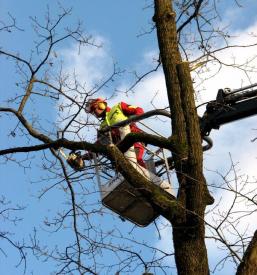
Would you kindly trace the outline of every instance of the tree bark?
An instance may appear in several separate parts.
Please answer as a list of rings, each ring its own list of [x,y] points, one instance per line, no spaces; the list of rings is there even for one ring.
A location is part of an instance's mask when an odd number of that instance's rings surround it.
[[[180,186],[179,194],[178,198],[182,204],[185,204],[185,177],[183,173],[184,167],[184,162],[183,160],[187,158],[187,148],[185,126],[184,116],[182,106],[180,95],[180,87],[176,69],[177,64],[181,63],[181,56],[178,47],[175,18],[175,13],[172,9],[170,0],[155,0],[155,13],[153,19],[155,21],[156,25],[158,41],[163,69],[166,83],[168,99],[169,103],[172,121],[172,134],[174,142],[176,145],[176,149],[172,151],[175,165],[175,168]]]
[[[179,274],[209,274],[207,252],[205,244],[205,236],[204,213],[207,201],[210,197],[207,188],[205,179],[203,173],[203,168],[202,163],[203,159],[202,155],[201,138],[199,124],[194,101],[194,93],[188,63],[182,63],[177,66],[178,77],[181,88],[181,94],[183,110],[186,124],[186,133],[188,145],[188,158],[186,162],[184,173],[186,174],[186,188],[185,192],[186,196],[186,218],[185,223],[175,224],[173,230],[173,236],[175,251],[175,257]]]
[[[183,215],[178,216],[176,220],[172,222],[173,228],[173,238],[175,253],[175,257],[178,274],[194,275],[209,274],[208,262],[205,239],[204,213],[206,205],[206,197],[209,198],[205,180],[202,169],[202,153],[200,129],[194,101],[194,92],[188,64],[181,61],[181,56],[179,50],[176,30],[175,13],[172,8],[172,1],[168,0],[155,0],[155,14],[153,19],[156,23],[157,34],[161,57],[166,83],[168,96],[172,117],[172,134],[176,150],[172,151],[175,162],[175,168],[179,184],[179,190],[178,199],[185,209]]]
[[[242,261],[238,267],[238,269],[236,275],[252,275],[257,273],[257,231],[255,231],[255,233],[250,243],[249,244],[245,253]]]

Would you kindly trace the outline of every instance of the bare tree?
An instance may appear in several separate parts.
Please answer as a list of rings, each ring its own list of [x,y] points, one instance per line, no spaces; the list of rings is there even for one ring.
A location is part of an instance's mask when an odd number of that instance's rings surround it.
[[[202,68],[212,61],[222,65],[236,66],[236,64],[224,64],[217,58],[217,51],[230,50],[229,37],[225,30],[215,29],[213,24],[219,15],[216,1],[195,0],[181,1],[155,0],[152,7],[154,11],[152,30],[156,30],[159,45],[160,55],[157,66],[151,71],[136,76],[136,81],[127,92],[134,88],[145,76],[157,70],[162,65],[166,83],[171,122],[171,135],[167,138],[145,133],[129,134],[117,145],[102,145],[93,143],[83,135],[83,129],[93,129],[98,124],[88,115],[83,122],[79,117],[89,99],[99,93],[99,91],[123,72],[114,64],[112,73],[99,83],[92,87],[78,81],[76,75],[67,75],[58,59],[58,47],[64,41],[70,39],[78,43],[78,51],[85,46],[100,47],[90,36],[84,35],[81,24],[62,29],[62,21],[68,17],[71,11],[63,8],[60,15],[53,20],[48,11],[44,23],[35,18],[31,18],[37,37],[35,47],[28,58],[21,53],[10,52],[6,49],[0,48],[0,56],[15,63],[16,73],[20,80],[16,84],[18,92],[8,98],[6,106],[0,105],[1,117],[17,121],[7,134],[16,139],[20,135],[23,141],[22,146],[13,145],[0,151],[3,161],[7,163],[13,161],[25,169],[29,168],[33,153],[42,158],[42,166],[45,176],[41,181],[40,199],[55,188],[62,191],[66,206],[52,218],[45,218],[44,225],[53,233],[67,230],[71,240],[64,246],[48,246],[40,243],[37,229],[31,235],[29,244],[22,246],[16,245],[24,259],[24,250],[29,250],[38,258],[56,263],[56,274],[113,274],[114,272],[132,274],[141,270],[154,269],[157,273],[170,274],[172,267],[165,264],[166,259],[174,255],[178,274],[209,274],[205,229],[207,224],[211,229],[212,236],[207,236],[219,240],[228,250],[228,257],[234,258],[238,267],[238,274],[251,274],[249,270],[255,270],[256,235],[251,241],[249,247],[245,250],[246,245],[251,240],[242,236],[233,246],[225,239],[221,230],[225,222],[229,224],[229,216],[233,214],[233,206],[217,225],[205,223],[206,206],[213,204],[214,200],[209,191],[203,172],[203,161],[202,138],[195,104],[193,83],[189,72],[194,68]],[[98,219],[111,218],[112,214],[99,204],[95,194],[99,192],[95,186],[86,186],[82,183],[85,178],[85,174],[72,171],[59,154],[59,147],[71,150],[86,150],[104,156],[107,166],[115,162],[115,168],[172,226],[173,234],[174,252],[168,253],[134,237],[138,234],[135,227],[127,235],[114,225],[101,228]],[[172,154],[172,159],[179,185],[177,197],[172,196],[142,176],[122,154],[137,141],[168,149]],[[38,108],[43,100],[53,108],[59,107],[59,121],[50,121],[47,116],[43,123],[41,114],[32,108],[35,101]],[[14,17],[10,16],[10,24],[1,22],[1,31],[23,30],[16,25]],[[256,198],[237,190],[230,190],[237,197],[244,198],[256,206]],[[93,163],[86,166],[86,179],[94,181],[95,175]],[[224,42],[222,47],[217,48],[211,43],[215,38]],[[15,158],[18,153],[25,153],[26,159]],[[150,255],[142,255],[141,250],[147,250]],[[100,261],[103,254],[107,261]],[[69,139],[71,133],[76,140]],[[193,29],[194,36],[189,36]],[[192,57],[192,50],[197,53]]]

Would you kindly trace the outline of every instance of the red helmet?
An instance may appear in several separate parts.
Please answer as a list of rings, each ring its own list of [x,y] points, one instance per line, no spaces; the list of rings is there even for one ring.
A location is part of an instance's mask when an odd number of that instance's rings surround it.
[[[106,108],[107,103],[105,99],[101,98],[97,98],[95,99],[90,99],[86,104],[85,108],[86,112],[92,113],[96,107],[98,103],[104,103]]]

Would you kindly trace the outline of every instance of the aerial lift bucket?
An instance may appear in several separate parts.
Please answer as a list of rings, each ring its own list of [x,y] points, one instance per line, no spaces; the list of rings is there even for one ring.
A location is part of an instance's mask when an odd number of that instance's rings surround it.
[[[154,207],[146,198],[144,198],[140,192],[125,180],[123,176],[119,173],[105,184],[101,184],[100,173],[97,159],[95,154],[94,158],[98,183],[102,202],[105,206],[118,214],[122,217],[130,221],[139,226],[143,227],[148,225],[156,219],[159,215],[158,211]],[[127,159],[139,173],[154,184],[159,186],[169,193],[174,196],[174,192],[169,182],[169,181],[162,179],[147,169],[146,169],[138,164],[137,161],[135,152],[134,147],[131,147],[124,155]],[[122,140],[130,131],[130,126],[120,127],[120,135]]]

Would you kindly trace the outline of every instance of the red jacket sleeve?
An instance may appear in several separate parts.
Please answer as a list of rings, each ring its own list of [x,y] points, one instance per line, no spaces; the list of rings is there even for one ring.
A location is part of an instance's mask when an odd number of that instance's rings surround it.
[[[124,114],[124,115],[128,116],[135,115],[140,115],[144,113],[144,110],[140,107],[130,105],[124,102],[121,102],[121,108]]]

